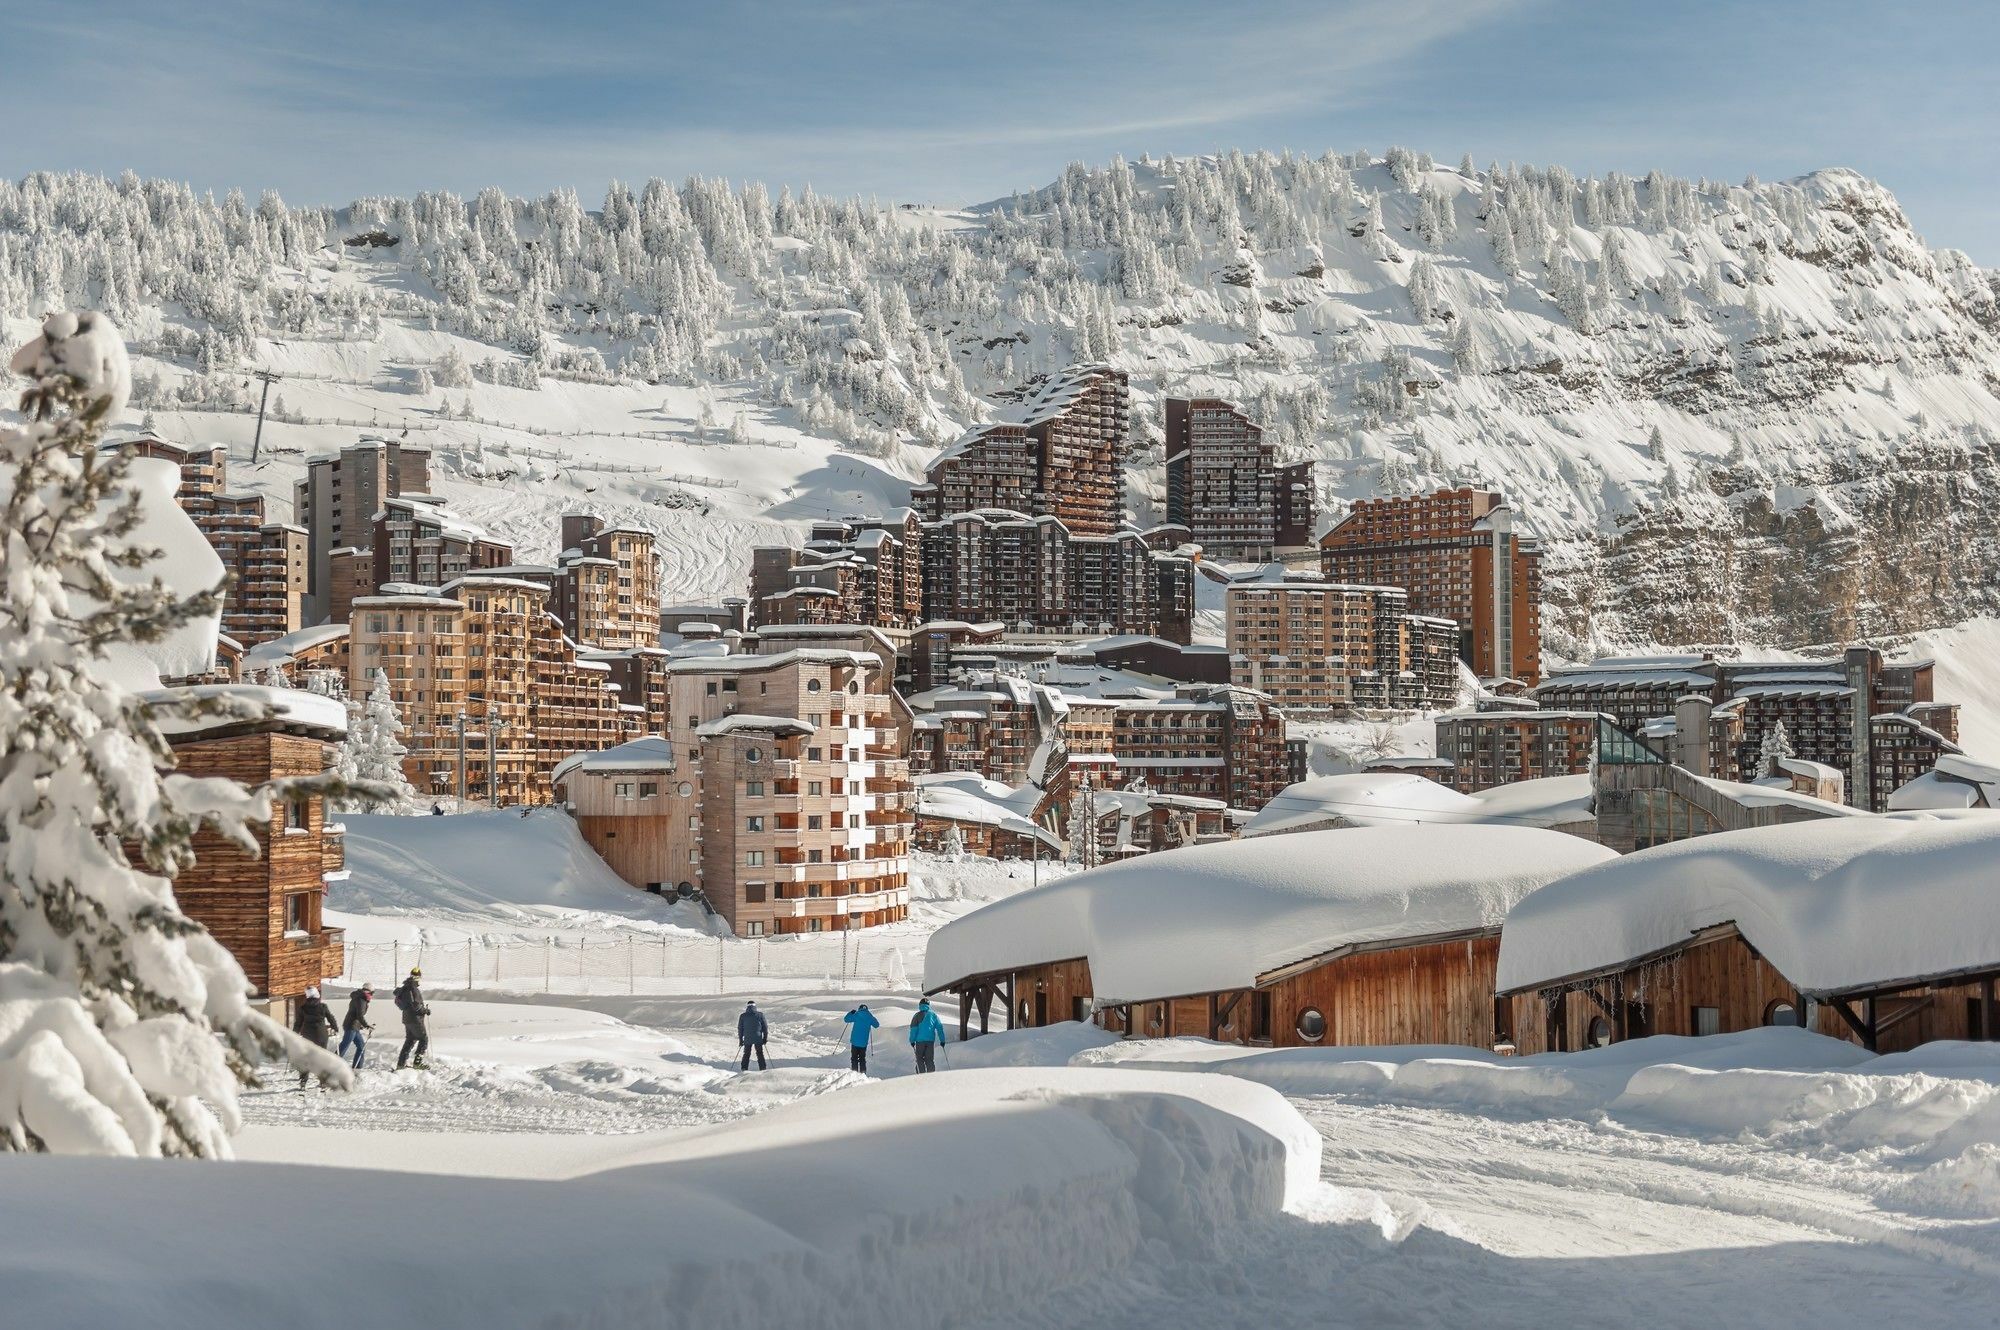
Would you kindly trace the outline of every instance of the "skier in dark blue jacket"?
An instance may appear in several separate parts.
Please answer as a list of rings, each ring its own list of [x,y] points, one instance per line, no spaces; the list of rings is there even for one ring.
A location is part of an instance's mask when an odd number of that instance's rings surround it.
[[[759,1070],[769,1069],[764,1049],[768,1038],[768,1024],[764,1016],[757,1009],[753,1000],[739,1017],[738,1026],[739,1042],[742,1048],[741,1070],[747,1071],[753,1050],[757,1058]]]
[[[844,1021],[849,1027],[850,1063],[851,1069],[865,1074],[867,1070],[867,1057],[873,1031],[881,1025],[864,1002],[844,1017]]]
[[[910,1026],[910,1041],[915,1055],[916,1071],[921,1074],[936,1071],[936,1049],[945,1042],[946,1036],[943,1024],[932,1009],[927,999],[922,999]]]

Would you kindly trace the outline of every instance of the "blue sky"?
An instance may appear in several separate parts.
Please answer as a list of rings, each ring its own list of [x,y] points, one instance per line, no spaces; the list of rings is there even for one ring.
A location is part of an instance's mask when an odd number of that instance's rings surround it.
[[[1924,236],[2000,266],[2000,118],[1992,94],[2000,5],[1786,0],[1320,0],[1316,3],[953,2],[744,0],[703,5],[632,0],[294,4],[275,0],[101,0],[69,7],[0,0],[0,28],[17,54],[0,84],[0,172],[131,169],[217,190],[277,188],[289,201],[343,204],[362,194],[497,186],[528,194],[570,184],[593,206],[607,180],[702,173],[906,201],[968,203],[1047,183],[1069,160],[1252,148],[1349,151],[1401,143],[1441,157],[1565,164],[1568,168],[1777,179],[1824,166],[1849,165],[1890,185]]]

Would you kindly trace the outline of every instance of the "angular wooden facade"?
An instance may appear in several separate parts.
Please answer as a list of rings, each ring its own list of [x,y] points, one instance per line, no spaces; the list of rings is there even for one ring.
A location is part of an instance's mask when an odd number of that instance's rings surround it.
[[[1804,993],[1772,965],[1732,924],[1706,929],[1674,947],[1607,969],[1511,993],[1501,998],[1502,1016],[1521,1054],[1576,1050],[1649,1035],[1699,1035],[1732,1033],[1768,1025],[1806,1025],[1821,1034],[1851,1040],[1877,1052],[1903,1051],[1934,1040],[2000,1040],[1999,965],[1990,970],[1825,994]]]
[[[216,937],[237,958],[259,999],[287,1004],[311,987],[344,971],[344,930],[325,926],[323,914],[326,881],[344,869],[341,829],[330,821],[323,799],[315,796],[274,803],[271,823],[252,828],[259,850],[254,856],[209,827],[194,837],[195,862],[176,878],[173,891],[182,910]],[[191,776],[225,777],[253,787],[277,779],[318,775],[327,767],[337,733],[273,719],[221,727],[175,739],[173,746],[179,772]]]
[[[1398,939],[1349,946],[1261,975],[1252,988],[1162,996],[1101,1006],[1095,998],[1087,959],[1069,959],[1002,973],[968,977],[946,987],[959,997],[961,1038],[992,1029],[992,1008],[999,1005],[1010,1028],[1032,1028],[1068,1020],[1088,1020],[1129,1037],[1195,1037],[1248,1046],[1281,1047],[1453,1044],[1490,1049],[1500,1034],[1494,985],[1499,945],[1499,929],[1484,929],[1444,936]]]

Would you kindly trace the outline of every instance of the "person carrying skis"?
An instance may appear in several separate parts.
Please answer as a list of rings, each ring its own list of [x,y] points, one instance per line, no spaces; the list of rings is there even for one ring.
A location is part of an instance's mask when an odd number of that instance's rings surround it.
[[[327,1047],[333,1028],[333,1018],[330,1010],[321,998],[319,988],[309,985],[294,1017],[293,1030],[302,1037],[321,1048]],[[302,1071],[299,1078],[299,1088],[304,1091],[311,1073]]]
[[[764,1016],[757,1009],[754,1001],[749,1001],[739,1018],[738,1025],[739,1042],[742,1048],[741,1069],[746,1072],[754,1049],[760,1071],[768,1069],[764,1048],[768,1038],[768,1024]]]
[[[866,1074],[867,1069],[867,1057],[873,1031],[881,1025],[864,1002],[842,1019],[849,1025],[850,1069]]]
[[[413,967],[408,976],[395,992],[394,1002],[402,1014],[405,1035],[397,1065],[397,1071],[409,1064],[420,1070],[426,1068],[425,1058],[428,1050],[427,1018],[432,1013],[420,992],[421,967]],[[414,1047],[414,1062],[411,1055]]]
[[[346,1059],[350,1043],[353,1048],[351,1064],[358,1071],[362,1066],[367,1032],[372,1032],[372,1023],[365,1018],[373,993],[372,984],[365,983],[350,995],[349,1003],[342,1025],[342,1035],[337,1054]]]
[[[909,1037],[915,1056],[917,1074],[936,1071],[935,1057],[938,1046],[944,1043],[946,1038],[944,1027],[926,999],[920,1000],[919,1007],[911,1022]]]

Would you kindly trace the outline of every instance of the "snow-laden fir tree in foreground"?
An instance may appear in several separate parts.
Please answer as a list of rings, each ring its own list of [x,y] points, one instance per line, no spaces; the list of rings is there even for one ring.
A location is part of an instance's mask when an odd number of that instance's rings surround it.
[[[246,824],[269,817],[270,798],[226,780],[160,774],[173,760],[147,703],[101,669],[111,644],[155,641],[213,609],[216,592],[185,599],[156,579],[136,584],[155,552],[128,544],[142,514],[119,455],[98,453],[95,440],[126,401],[130,377],[120,333],[102,314],[62,314],[14,357],[12,368],[33,380],[21,398],[22,424],[0,427],[0,569],[0,951],[0,1150],[152,1155],[225,1155],[238,1120],[236,1087],[253,1082],[257,1059],[279,1056],[346,1086],[346,1066],[251,1008],[249,984],[234,957],[176,906],[167,876],[189,863],[192,834],[204,822],[254,848]],[[137,846],[143,867],[128,860],[125,845]]]
[[[1765,733],[1760,746],[1757,777],[1776,774],[1776,765],[1780,760],[1794,757],[1794,749],[1782,719],[1777,719]]]

